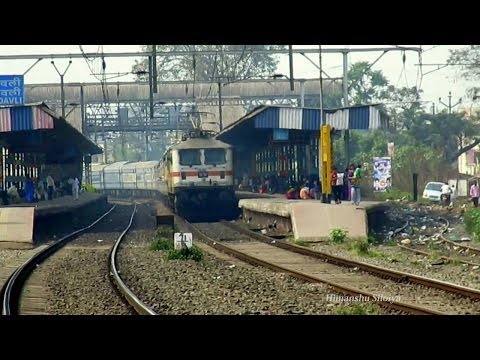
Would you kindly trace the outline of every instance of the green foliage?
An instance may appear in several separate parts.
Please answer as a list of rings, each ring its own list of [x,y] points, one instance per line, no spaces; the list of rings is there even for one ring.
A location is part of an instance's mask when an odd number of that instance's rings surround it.
[[[382,312],[379,306],[375,304],[351,304],[353,305],[343,306],[339,307],[336,311],[337,316],[338,315],[375,315],[382,314]]]
[[[150,245],[150,250],[154,251],[165,250],[173,250],[174,246],[173,241],[169,240],[161,239],[155,239]]]
[[[167,252],[166,257],[167,260],[193,260],[197,262],[199,262],[204,259],[202,258],[204,257],[203,253],[200,249],[195,246],[190,247],[192,248],[183,248],[180,250],[171,250]]]
[[[166,225],[160,225],[156,230],[156,238],[161,239],[172,240],[173,242],[173,236],[175,231],[175,224],[174,227],[173,227]]]
[[[470,45],[462,49],[450,50],[450,56],[447,63],[460,65],[461,74],[466,80],[480,79],[480,45]]]
[[[343,243],[346,237],[347,237],[348,231],[341,229],[332,229],[330,232],[330,240],[335,243]]]
[[[350,245],[350,249],[354,251],[356,254],[361,255],[368,255],[369,251],[370,245],[367,240],[363,239],[357,239],[348,244]]]
[[[163,225],[156,228],[155,239],[150,245],[150,249],[155,251],[164,250],[173,250],[174,246],[173,241],[173,235],[175,230],[171,226]]]
[[[479,241],[480,239],[480,209],[470,209],[465,213],[464,218],[464,222],[466,231],[473,236],[474,241]]]
[[[307,247],[311,244],[309,242],[301,240],[297,240],[296,242],[295,240],[295,244],[299,246]]]
[[[437,244],[436,245],[435,241],[432,240],[428,242],[427,247],[430,251],[437,251],[439,248]]]
[[[95,193],[96,191],[95,187],[91,184],[85,183],[87,184],[83,184],[82,187],[83,188],[85,192],[90,193]]]
[[[284,49],[285,45],[157,45],[157,51],[161,52],[178,51],[192,52],[195,51],[215,51],[216,54],[208,55],[162,56],[157,56],[157,71],[159,80],[183,80],[194,79],[198,81],[211,81],[221,78],[222,81],[233,81],[236,79],[243,79],[262,76],[267,77],[272,75],[277,68],[278,60],[276,55],[255,53],[255,50],[278,49]],[[135,63],[132,70],[135,72],[148,70],[148,59],[144,59]],[[234,54],[224,54],[228,50],[240,50],[242,53]],[[143,51],[151,51],[151,44],[143,47]],[[140,79],[145,80],[147,75],[143,74],[138,76]],[[189,91],[188,86],[185,91]]]
[[[412,194],[410,193],[399,190],[396,188],[392,187],[389,191],[377,193],[375,193],[375,198],[380,201],[391,200],[401,199],[412,200],[413,198]]]

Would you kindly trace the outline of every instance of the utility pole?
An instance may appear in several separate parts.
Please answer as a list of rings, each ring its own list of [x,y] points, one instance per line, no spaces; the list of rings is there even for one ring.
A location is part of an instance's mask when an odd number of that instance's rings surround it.
[[[72,60],[70,60],[68,65],[63,74],[61,73],[60,72],[56,66],[53,60],[52,59],[51,63],[54,67],[58,74],[59,74],[61,82],[61,100],[62,114],[62,118],[65,119],[65,102],[64,83],[64,76],[68,70],[71,64],[72,64]]]
[[[289,58],[290,76],[290,85],[291,91],[294,91],[294,79],[293,60],[293,50],[292,45],[290,45],[288,46],[289,50]]]
[[[439,97],[439,102],[448,108],[448,112],[450,116],[452,112],[452,108],[458,105],[462,102],[462,98],[459,98],[458,102],[456,104],[452,105],[451,101],[452,95],[451,96],[451,91],[449,91],[449,94],[448,99],[449,97],[448,105],[442,102],[441,97]]]
[[[346,51],[342,53],[343,57],[343,99],[344,107],[348,107],[349,105],[348,94],[348,52]],[[346,167],[348,167],[350,160],[349,144],[350,140],[349,131],[350,130],[346,129],[344,135],[344,146],[346,163]]]
[[[219,126],[221,132],[223,130],[223,126],[222,107],[222,87],[223,85],[219,80],[218,85],[218,92],[219,110]]]
[[[154,71],[153,60],[153,56],[148,56],[148,62],[149,94],[149,115],[146,119],[145,140],[145,161],[148,161],[148,153],[149,141],[148,137],[149,135],[149,124],[153,123],[154,113],[154,107],[153,90],[154,92],[153,84],[153,80],[154,76],[153,75]]]

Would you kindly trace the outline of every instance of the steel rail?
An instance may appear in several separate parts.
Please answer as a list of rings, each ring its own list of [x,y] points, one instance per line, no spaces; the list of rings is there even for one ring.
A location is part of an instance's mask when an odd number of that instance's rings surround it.
[[[197,229],[194,225],[183,219],[175,217],[181,222],[198,238],[203,242],[216,249],[250,264],[263,266],[274,271],[286,273],[298,279],[309,282],[316,283],[323,283],[333,288],[336,292],[350,296],[356,296],[361,295],[372,299],[376,299],[374,294],[344,286],[325,279],[320,278],[313,276],[277,265],[246,254],[242,252],[220,243],[212,239]],[[407,304],[395,301],[373,300],[377,303],[384,307],[405,312],[412,314],[423,315],[443,315],[443,313],[430,309],[424,308],[411,304]]]
[[[137,207],[137,203],[135,203],[134,209],[130,219],[129,223],[115,242],[110,253],[109,258],[110,279],[122,295],[126,300],[135,310],[138,314],[143,315],[156,315],[156,313],[147,305],[140,300],[128,287],[123,281],[120,276],[117,264],[117,257],[120,244],[131,227],[136,211]]]
[[[28,277],[38,265],[65,245],[67,242],[72,240],[73,238],[89,229],[95,225],[114,210],[117,206],[112,206],[108,211],[103,214],[91,224],[85,227],[75,231],[65,236],[31,258],[18,268],[9,278],[2,289],[0,294],[2,301],[2,315],[13,315],[18,314],[18,306],[22,288]]]

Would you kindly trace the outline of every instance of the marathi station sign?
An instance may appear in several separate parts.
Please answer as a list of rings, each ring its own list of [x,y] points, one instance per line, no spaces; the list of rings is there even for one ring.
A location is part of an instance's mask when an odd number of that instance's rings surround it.
[[[24,75],[0,75],[0,106],[24,105]]]

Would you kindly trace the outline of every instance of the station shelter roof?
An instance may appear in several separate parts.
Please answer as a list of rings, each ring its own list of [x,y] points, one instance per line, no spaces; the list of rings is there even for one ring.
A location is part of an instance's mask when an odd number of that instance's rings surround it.
[[[88,155],[101,154],[102,150],[65,120],[54,112],[44,103],[36,103],[27,105],[8,107],[0,107],[0,147],[4,147],[10,149],[10,151],[22,153],[45,153],[50,160],[55,161],[60,161],[79,156]]]
[[[273,129],[285,129],[309,131],[319,131],[321,123],[320,116],[320,109],[316,108],[306,108],[263,105],[256,108],[222,130],[216,137],[218,139],[234,145],[239,144],[264,144]],[[324,109],[323,114],[324,123],[329,125],[336,130],[371,130],[385,128],[388,124],[387,116],[378,109],[378,104],[373,105],[365,105],[333,109]]]

